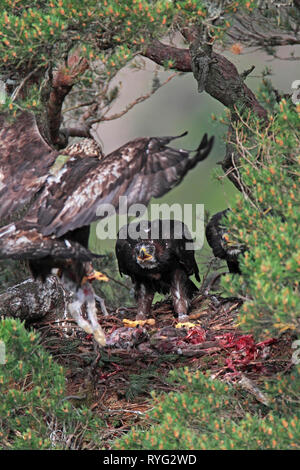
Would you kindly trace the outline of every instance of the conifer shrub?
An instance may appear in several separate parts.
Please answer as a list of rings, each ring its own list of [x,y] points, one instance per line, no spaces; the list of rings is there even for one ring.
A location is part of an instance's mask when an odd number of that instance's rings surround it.
[[[170,373],[170,381],[175,387],[180,387],[179,391],[157,395],[153,393],[153,407],[150,411],[144,426],[134,428],[115,442],[114,448],[125,450],[157,449],[166,450],[208,450],[300,449],[300,418],[299,401],[300,367],[298,366],[293,374],[291,391],[290,380],[281,377],[267,384],[267,395],[270,403],[269,407],[245,399],[244,392],[219,380],[215,380],[199,371],[191,372],[187,368],[174,370]]]
[[[99,448],[101,444],[101,431],[102,423],[87,407],[74,407],[66,395],[66,380],[63,368],[53,361],[52,357],[45,351],[39,343],[39,335],[35,332],[26,330],[20,320],[7,319],[0,321],[0,339],[2,347],[2,360],[0,366],[0,449],[4,450],[35,449],[66,449]]]
[[[107,0],[104,2],[73,0],[71,4],[68,0],[53,0],[49,2],[30,0],[25,3],[2,0],[0,15],[1,32],[0,53],[0,72],[7,72],[9,68],[23,71],[28,63],[40,67],[65,56],[66,45],[80,45],[82,54],[89,60],[100,60],[105,67],[101,72],[101,80],[111,77],[135,56],[145,45],[150,38],[164,36],[173,25],[173,21],[182,24],[195,22],[207,17],[209,6],[201,1],[179,0],[175,2],[164,0],[159,2],[130,0],[126,1]],[[217,26],[210,24],[210,30],[216,40],[222,40],[231,23],[228,18],[222,16]],[[36,109],[39,104],[39,87],[31,84],[31,97],[27,90],[27,101],[23,104]],[[237,5],[227,4],[226,13],[236,13],[237,9],[249,11],[249,6],[254,7],[254,1],[241,0]],[[86,85],[90,85],[92,72],[86,72],[84,79]],[[172,58],[164,64],[166,68],[173,66]]]
[[[247,251],[238,257],[242,276],[226,275],[222,284],[226,293],[241,298],[244,302],[240,313],[239,324],[244,329],[255,333],[259,336],[277,335],[289,329],[299,336],[300,330],[300,307],[299,284],[300,262],[300,243],[299,239],[300,221],[299,165],[300,161],[300,132],[299,123],[300,107],[283,99],[279,103],[275,102],[268,124],[263,126],[252,115],[242,116],[235,126],[235,146],[240,156],[239,172],[245,188],[245,194],[238,194],[224,223],[228,230],[228,243],[243,245]],[[271,103],[271,92],[266,82],[261,94]]]

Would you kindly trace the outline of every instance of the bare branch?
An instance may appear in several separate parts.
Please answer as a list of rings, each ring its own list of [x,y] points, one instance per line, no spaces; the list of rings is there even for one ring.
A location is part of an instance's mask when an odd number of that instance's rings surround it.
[[[11,97],[11,100],[14,101],[17,99],[21,91],[24,87],[28,80],[37,72],[42,68],[45,66],[41,65],[34,69],[24,78],[20,84],[14,91]]]
[[[62,109],[63,103],[66,97],[71,90],[79,76],[85,72],[89,66],[88,61],[80,56],[77,51],[68,57],[68,68],[61,66],[55,73],[52,82],[52,87],[47,107],[48,118],[49,122],[49,129],[52,142],[60,147],[65,145],[65,140],[62,144],[61,141],[59,132],[62,119]]]
[[[94,124],[99,122],[108,121],[120,118],[133,108],[133,107],[149,98],[159,89],[163,86],[170,82],[174,77],[178,76],[178,72],[176,72],[169,76],[160,86],[146,94],[139,97],[129,104],[125,109],[120,112],[106,117],[105,115],[93,120],[89,123],[90,126]]]
[[[267,21],[267,17],[257,9],[254,15],[249,16],[237,14],[234,18],[234,24],[228,33],[228,36],[234,41],[240,42],[247,45],[247,47],[252,47],[269,48],[290,45],[300,45],[300,38],[298,28],[299,20],[295,17],[291,16],[290,11],[281,11],[281,15],[284,15],[284,18],[288,19],[289,27],[286,31],[283,26],[285,23],[282,18],[280,30],[277,35],[273,33],[279,29],[275,18],[269,17]]]

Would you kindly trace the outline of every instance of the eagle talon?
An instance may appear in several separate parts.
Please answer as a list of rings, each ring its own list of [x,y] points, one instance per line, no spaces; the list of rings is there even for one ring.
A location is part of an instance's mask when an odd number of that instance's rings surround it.
[[[188,321],[181,321],[183,322],[178,322],[175,327],[176,328],[183,328],[188,329],[193,328],[197,325],[196,324]]]
[[[108,277],[104,274],[98,271],[94,271],[92,274],[85,276],[82,279],[81,285],[83,285],[87,282],[91,282],[95,280],[106,282],[110,281],[109,280]]]
[[[147,318],[149,319],[137,319],[135,320],[123,319],[123,325],[129,327],[134,328],[137,326],[142,326],[142,327],[146,324],[153,326],[155,323],[155,319],[151,318]]]

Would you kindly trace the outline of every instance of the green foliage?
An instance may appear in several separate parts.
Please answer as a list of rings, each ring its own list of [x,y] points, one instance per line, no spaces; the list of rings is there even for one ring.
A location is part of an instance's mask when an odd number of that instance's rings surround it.
[[[170,382],[182,390],[157,396],[153,394],[153,408],[149,414],[151,426],[135,428],[114,443],[114,448],[125,450],[157,449],[172,450],[208,449],[213,450],[228,449],[240,450],[253,449],[300,449],[300,426],[299,395],[294,396],[294,406],[287,407],[283,405],[284,397],[291,396],[289,381],[282,379],[268,386],[271,406],[267,412],[266,408],[257,406],[257,412],[250,413],[247,409],[248,401],[231,386],[218,380],[214,380],[198,371],[193,373],[186,369],[172,370]],[[298,367],[293,378],[296,391],[300,384],[300,368]],[[252,411],[256,407],[252,404]]]
[[[152,389],[151,385],[157,374],[156,368],[154,367],[147,367],[147,369],[139,371],[139,374],[132,374],[128,377],[129,381],[128,387],[126,391],[126,399],[131,400],[140,395]]]
[[[100,433],[102,422],[94,416],[88,408],[74,408],[67,398],[65,387],[66,380],[63,369],[53,361],[51,356],[39,345],[39,337],[37,333],[26,331],[23,325],[18,321],[10,319],[0,321],[0,340],[5,343],[6,359],[5,364],[0,364],[0,391],[1,395],[0,410],[0,449],[52,449],[83,448],[88,441],[89,447],[98,448],[101,442]]]
[[[300,200],[298,187],[299,179],[300,130],[299,125],[299,108],[283,99],[274,108],[274,113],[269,116],[268,126],[261,126],[255,118],[249,115],[238,122],[236,126],[237,140],[236,148],[240,156],[240,166],[239,171],[244,185],[251,194],[251,198],[240,194],[236,196],[228,222],[223,222],[228,228],[228,243],[236,243],[243,244],[247,251],[239,258],[243,276],[226,276],[222,281],[226,292],[244,299],[238,323],[247,329],[262,335],[275,335],[290,328],[299,333],[299,313],[300,309],[299,286],[300,256],[299,234],[300,220],[299,204]],[[266,86],[263,92],[270,104],[270,90]]]
[[[37,109],[40,105],[41,83],[47,68],[65,65],[65,73],[68,69],[66,57],[72,52],[78,52],[90,62],[90,69],[83,72],[80,80],[82,86],[90,86],[97,81],[102,85],[111,80],[119,70],[127,64],[155,38],[173,34],[185,25],[206,23],[211,41],[221,40],[230,25],[230,14],[235,13],[241,8],[251,12],[256,5],[256,1],[227,2],[223,15],[217,2],[214,6],[220,17],[216,26],[209,16],[209,9],[211,2],[196,0],[173,1],[167,0],[150,1],[142,0],[105,0],[101,2],[93,0],[53,0],[49,2],[31,1],[25,3],[8,0],[0,0],[0,78],[5,80],[12,75],[17,84],[24,80],[29,82],[22,84],[23,89],[16,100],[14,96],[9,98],[1,105],[2,109],[15,109],[21,107]],[[173,65],[171,60],[166,62],[165,67],[170,69]]]

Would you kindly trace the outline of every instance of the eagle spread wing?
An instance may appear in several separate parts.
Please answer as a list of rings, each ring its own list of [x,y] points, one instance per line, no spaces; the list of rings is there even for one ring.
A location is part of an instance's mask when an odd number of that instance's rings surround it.
[[[116,247],[116,252],[120,273],[129,275],[134,283],[135,291],[135,296],[137,300],[137,318],[144,318],[150,312],[152,302],[155,292],[166,293],[171,292],[175,312],[180,319],[187,317],[190,301],[197,288],[188,277],[194,274],[197,280],[200,281],[198,268],[195,260],[193,247],[192,238],[185,224],[176,220],[159,219],[152,221],[143,220],[123,227],[119,232]]]
[[[88,225],[101,217],[97,211],[100,204],[111,204],[118,210],[120,196],[126,196],[128,206],[134,203],[141,203],[147,205],[152,197],[160,197],[181,182],[186,173],[209,154],[213,144],[213,138],[208,140],[206,133],[193,158],[189,158],[190,151],[182,150],[176,150],[166,145],[177,137],[155,137],[135,139],[100,160],[92,157],[84,158],[72,156],[56,174],[48,178],[43,190],[28,215],[28,220],[34,220],[35,224],[44,235],[54,235],[59,237],[81,226]]]

